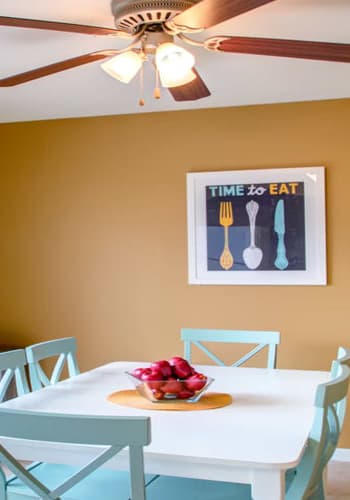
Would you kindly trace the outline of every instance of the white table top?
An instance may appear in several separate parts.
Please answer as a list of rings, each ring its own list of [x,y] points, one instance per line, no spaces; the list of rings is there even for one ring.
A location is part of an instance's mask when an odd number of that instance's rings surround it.
[[[216,379],[209,390],[232,393],[233,401],[232,405],[220,409],[188,412],[176,411],[148,411],[113,404],[105,399],[109,394],[118,390],[134,388],[124,372],[138,366],[146,366],[146,363],[114,362],[84,373],[58,384],[4,403],[0,407],[37,411],[97,415],[146,415],[151,417],[152,427],[152,442],[145,450],[145,461],[147,466],[147,457],[171,458],[180,463],[188,462],[200,464],[221,464],[286,469],[298,463],[311,426],[314,412],[313,404],[316,386],[329,378],[329,372],[286,370],[274,370],[250,368],[228,368],[209,366],[198,366],[198,370]],[[27,447],[26,458],[38,459],[31,455],[31,448]]]

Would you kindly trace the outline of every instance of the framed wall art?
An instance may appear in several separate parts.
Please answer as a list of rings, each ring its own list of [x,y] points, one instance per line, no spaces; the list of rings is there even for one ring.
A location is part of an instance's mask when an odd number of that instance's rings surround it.
[[[326,285],[325,200],[324,167],[303,167],[260,170],[250,170],[196,173],[187,173],[187,198],[189,277],[189,284],[264,285]]]

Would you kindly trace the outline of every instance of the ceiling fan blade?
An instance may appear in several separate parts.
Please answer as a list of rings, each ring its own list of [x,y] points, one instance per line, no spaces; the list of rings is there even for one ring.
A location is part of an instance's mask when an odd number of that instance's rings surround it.
[[[192,29],[205,29],[249,11],[276,0],[203,0],[174,17],[171,21],[172,24],[181,29],[181,27]]]
[[[9,17],[0,16],[0,26],[7,26],[23,28],[41,29],[46,30],[93,35],[111,36],[115,36],[118,34],[118,30],[111,28],[98,27],[86,25],[82,25],[62,22],[39,20]]]
[[[197,100],[212,95],[197,71],[193,67],[192,71],[194,71],[196,75],[196,79],[184,85],[176,87],[168,88],[168,89],[172,96],[176,101],[188,101]]]
[[[210,49],[227,52],[283,57],[307,59],[340,62],[350,62],[350,44],[321,42],[292,40],[264,38],[236,37],[212,37],[205,42],[206,46]]]
[[[1,79],[0,80],[0,87],[9,87],[14,86],[50,75],[59,72],[99,60],[108,58],[119,53],[119,50],[106,50],[85,54],[84,55],[69,59],[45,66],[41,67],[25,72]]]

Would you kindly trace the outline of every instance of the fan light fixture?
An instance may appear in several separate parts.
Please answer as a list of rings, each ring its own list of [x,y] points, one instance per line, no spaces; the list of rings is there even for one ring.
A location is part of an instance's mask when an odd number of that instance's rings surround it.
[[[143,58],[142,55],[133,51],[127,51],[116,56],[101,64],[101,68],[108,74],[114,78],[124,83],[129,83],[136,75],[142,66],[143,62]]]
[[[129,83],[136,75],[142,67],[144,62],[148,59],[148,55],[155,54],[154,58],[156,74],[156,86],[154,90],[154,98],[160,99],[159,79],[162,86],[166,88],[172,88],[185,85],[195,80],[198,77],[193,69],[195,62],[195,58],[190,52],[171,42],[163,42],[155,46],[143,44],[141,48],[136,50],[128,50],[123,52],[101,64],[101,68],[110,76],[124,83]],[[140,86],[140,95],[139,104],[144,106],[143,91],[143,71],[141,71]]]
[[[156,67],[159,72],[160,79],[163,87],[169,88],[184,85],[194,80],[197,76],[192,69],[195,63],[195,58],[190,52],[170,42],[166,42],[157,46],[155,58]],[[124,83],[129,83],[136,75],[140,69],[145,59],[142,54],[131,50],[120,54],[110,59],[100,66],[106,73]]]
[[[167,87],[169,88],[184,85],[192,81],[196,78],[196,75],[192,69],[195,63],[195,58],[190,52],[170,42],[166,42],[158,46],[155,57],[156,66],[159,73],[161,82],[163,87]]]

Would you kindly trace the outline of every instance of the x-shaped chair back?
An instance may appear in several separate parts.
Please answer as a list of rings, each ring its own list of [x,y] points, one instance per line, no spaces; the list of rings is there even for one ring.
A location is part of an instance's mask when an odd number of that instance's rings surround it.
[[[26,348],[26,354],[28,362],[31,386],[33,391],[40,389],[45,386],[56,384],[60,379],[65,365],[67,364],[69,377],[79,374],[79,370],[76,355],[76,339],[72,337],[37,343]],[[46,359],[58,357],[50,376],[47,375],[42,367],[40,362]]]
[[[17,395],[22,395],[30,391],[29,389],[24,367],[27,363],[25,352],[22,348],[17,350],[9,351],[0,353],[0,371],[4,372],[0,382],[0,402],[2,402],[6,395],[12,381],[15,380],[16,385]]]
[[[54,500],[59,499],[73,487],[125,448],[129,447],[129,461],[131,500],[145,500],[145,489],[143,447],[150,443],[150,419],[146,417],[89,416],[56,414],[0,409],[0,436],[5,437],[62,443],[72,443],[82,445],[95,445],[103,447],[101,452],[92,460],[52,490],[41,482],[8,452],[4,446],[0,445],[0,462],[10,469],[16,476],[42,500]],[[0,467],[0,498],[7,498],[6,494],[2,496],[7,487],[6,478]],[[116,490],[116,499],[119,494]]]
[[[280,333],[276,331],[221,330],[211,329],[191,329],[183,328],[181,331],[181,338],[184,343],[184,357],[190,362],[192,362],[192,345],[194,345],[202,351],[217,364],[221,366],[227,365],[201,342],[236,343],[243,343],[258,344],[246,354],[232,364],[231,366],[240,366],[254,356],[264,348],[268,348],[267,368],[275,368],[277,359],[277,346],[280,342]]]

